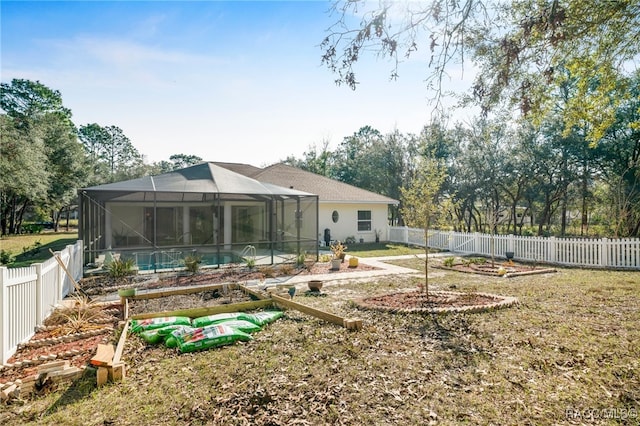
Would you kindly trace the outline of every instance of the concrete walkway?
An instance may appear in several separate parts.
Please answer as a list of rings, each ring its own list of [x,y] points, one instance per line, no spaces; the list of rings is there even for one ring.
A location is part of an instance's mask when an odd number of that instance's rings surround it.
[[[296,286],[297,290],[302,291],[309,281],[314,280],[321,280],[325,284],[331,285],[339,281],[350,280],[364,280],[376,277],[401,274],[418,274],[423,275],[423,273],[413,269],[393,265],[384,262],[403,259],[424,259],[426,254],[411,254],[413,255],[390,256],[363,258],[359,258],[360,262],[376,268],[375,270],[343,272],[335,272],[323,274],[309,275],[299,275],[283,277],[270,278],[259,284],[264,287],[279,286]],[[428,255],[430,258],[450,256],[450,253],[436,253]],[[248,282],[247,285],[251,286],[259,283],[256,282]]]

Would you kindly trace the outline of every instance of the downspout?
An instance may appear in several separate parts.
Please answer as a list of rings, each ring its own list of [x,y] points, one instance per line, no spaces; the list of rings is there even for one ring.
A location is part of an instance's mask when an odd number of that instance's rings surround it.
[[[316,215],[316,235],[319,235],[319,197],[315,195]],[[316,261],[319,261],[319,245],[317,241],[316,242],[315,246],[316,256]]]
[[[214,230],[217,256],[216,254],[218,270],[221,264],[220,259],[221,261],[220,244],[221,246],[220,236],[221,230],[224,237],[224,223],[221,224],[221,215],[220,194],[216,192],[215,196],[216,202],[216,213],[214,217],[217,222],[217,229],[214,223]],[[225,216],[225,221],[228,220]]]
[[[300,254],[301,246],[301,240],[300,242],[301,234],[301,229],[302,213],[300,205],[300,199],[299,195],[296,199],[296,214],[295,212],[296,228],[297,249],[297,253],[298,257],[301,253]]]

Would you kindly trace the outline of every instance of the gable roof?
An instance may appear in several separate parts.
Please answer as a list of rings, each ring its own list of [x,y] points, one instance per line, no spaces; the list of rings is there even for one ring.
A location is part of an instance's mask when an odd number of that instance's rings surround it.
[[[281,163],[278,163],[265,168],[256,170],[250,177],[259,181],[289,188],[318,195],[320,202],[328,202],[347,203],[351,202],[362,203],[387,204],[398,204],[397,200],[369,191],[323,176]]]
[[[84,188],[89,191],[142,192],[200,193],[240,194],[253,195],[269,195],[304,196],[313,195],[296,189],[278,186],[268,182],[262,182],[210,162],[203,162],[193,166],[154,176],[146,176],[141,178]]]

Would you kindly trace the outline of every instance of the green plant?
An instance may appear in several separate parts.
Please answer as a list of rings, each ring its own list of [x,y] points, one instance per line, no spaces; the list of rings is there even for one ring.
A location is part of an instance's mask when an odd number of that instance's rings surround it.
[[[443,265],[447,267],[451,267],[454,265],[455,259],[454,257],[448,257],[443,260]]]
[[[356,240],[354,236],[347,236],[349,237],[345,238],[345,243],[348,244],[355,244],[356,242]]]
[[[321,256],[320,254],[319,260],[320,262],[325,263],[329,262],[331,259],[331,255],[326,254],[322,254]]]
[[[245,259],[245,264],[248,269],[251,270],[255,267],[256,263],[256,262],[255,258],[251,257],[249,257]]]
[[[15,259],[10,250],[6,250],[2,249],[1,251],[0,249],[0,264],[7,265],[12,263]]]
[[[200,265],[202,262],[202,257],[196,254],[191,254],[193,255],[189,255],[185,256],[184,260],[184,264],[187,271],[193,274],[195,274],[199,271],[200,267]]]
[[[338,259],[343,259],[345,255],[345,251],[346,251],[348,247],[340,242],[341,241],[337,241],[337,242],[331,245],[330,248],[333,254],[333,258]]]
[[[77,295],[73,297],[74,302],[72,306],[67,306],[57,309],[45,320],[44,324],[48,326],[59,326],[54,330],[54,335],[68,335],[102,328],[104,326],[93,322],[103,314],[103,308],[99,303],[89,300],[89,298],[83,295]]]
[[[304,253],[299,253],[296,258],[296,266],[299,266],[304,265],[306,258],[306,252],[302,252]]]
[[[37,240],[32,244],[28,246],[23,246],[22,248],[24,257],[25,256],[29,256],[29,257],[37,255],[42,247],[42,244],[40,240]]]
[[[131,258],[126,259],[116,259],[109,263],[108,268],[108,273],[110,277],[117,278],[136,274],[135,267],[135,261]]]

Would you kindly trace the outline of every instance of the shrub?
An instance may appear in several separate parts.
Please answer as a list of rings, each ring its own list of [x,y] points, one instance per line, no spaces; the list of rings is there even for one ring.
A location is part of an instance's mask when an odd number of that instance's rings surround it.
[[[199,271],[202,260],[201,256],[194,254],[193,255],[189,255],[185,256],[184,261],[185,267],[187,271],[193,274],[195,274]]]
[[[77,295],[73,297],[75,303],[71,306],[67,306],[54,310],[52,314],[44,321],[44,325],[51,326],[55,325],[59,327],[53,333],[57,335],[68,335],[102,328],[104,326],[95,324],[92,322],[103,314],[103,307],[98,303],[90,301],[87,296]]]
[[[329,247],[333,253],[333,257],[337,259],[340,258],[340,259],[344,259],[345,255],[345,251],[347,250],[347,246],[343,244],[339,241]]]
[[[355,244],[356,242],[356,240],[354,236],[349,236],[345,238],[345,244]]]
[[[1,251],[0,249],[0,264],[7,265],[13,263],[14,259],[16,258],[12,255],[11,251],[2,249]]]
[[[321,254],[319,258],[319,261],[323,263],[328,263],[331,259],[332,258],[331,255],[325,254]]]
[[[451,267],[454,265],[455,259],[454,257],[448,257],[443,260],[443,265],[447,267]]]
[[[248,269],[251,270],[255,267],[256,263],[256,262],[255,258],[251,257],[249,257],[245,259],[245,264]]]
[[[136,262],[131,258],[126,259],[116,259],[111,262],[108,266],[109,276],[116,278],[122,277],[130,275],[134,275],[136,272],[134,268]]]

